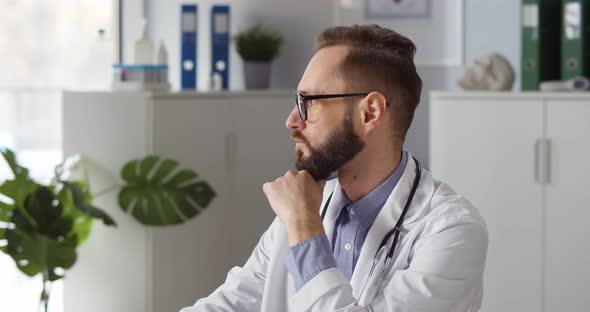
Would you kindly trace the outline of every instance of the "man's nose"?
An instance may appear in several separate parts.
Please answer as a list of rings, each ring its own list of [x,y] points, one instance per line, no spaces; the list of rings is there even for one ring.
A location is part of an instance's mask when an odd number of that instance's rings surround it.
[[[288,116],[285,124],[287,128],[294,130],[301,130],[305,129],[306,125],[306,122],[301,119],[299,115],[299,113],[297,107],[294,107]]]

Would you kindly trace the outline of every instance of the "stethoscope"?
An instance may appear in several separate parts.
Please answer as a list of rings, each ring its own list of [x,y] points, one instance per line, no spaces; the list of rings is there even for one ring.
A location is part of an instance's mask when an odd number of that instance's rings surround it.
[[[403,210],[396,224],[390,231],[385,234],[373,259],[372,267],[366,280],[361,290],[359,298],[359,302],[364,301],[371,300],[381,285],[387,272],[389,262],[392,258],[399,240],[400,230],[413,199],[418,186],[420,182],[421,172],[421,166],[417,159],[413,157],[416,167],[415,172],[415,176],[412,187],[407,199]],[[327,212],[327,209],[333,194],[332,191],[325,204],[321,216],[322,221],[323,221]],[[393,241],[390,248],[387,248],[387,242],[393,235]],[[367,285],[372,285],[373,292],[371,296],[369,291],[366,290]]]

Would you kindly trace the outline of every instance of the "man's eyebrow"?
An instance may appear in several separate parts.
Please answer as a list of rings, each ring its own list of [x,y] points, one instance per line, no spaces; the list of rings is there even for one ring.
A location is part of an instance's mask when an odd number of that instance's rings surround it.
[[[322,90],[312,89],[304,89],[302,90],[298,90],[298,92],[304,95],[316,95],[325,94],[326,92]]]

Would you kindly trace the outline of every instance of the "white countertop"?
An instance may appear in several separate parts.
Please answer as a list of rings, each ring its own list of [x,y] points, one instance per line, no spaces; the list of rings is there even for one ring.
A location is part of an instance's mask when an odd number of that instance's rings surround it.
[[[584,92],[580,91],[572,92],[538,92],[534,91],[510,92],[477,91],[476,91],[430,91],[430,98],[437,99],[494,99],[502,99],[502,98],[514,100],[541,99],[553,99],[551,100],[560,99],[577,100],[588,101],[590,105],[590,92],[586,91]]]
[[[232,91],[234,90],[226,91],[182,91],[160,92],[128,91],[86,91],[64,90],[65,93],[81,93],[91,95],[124,94],[143,94],[149,98],[165,99],[168,98],[220,98],[243,97],[274,97],[293,96],[295,90],[287,89],[267,89],[263,90],[240,90]]]

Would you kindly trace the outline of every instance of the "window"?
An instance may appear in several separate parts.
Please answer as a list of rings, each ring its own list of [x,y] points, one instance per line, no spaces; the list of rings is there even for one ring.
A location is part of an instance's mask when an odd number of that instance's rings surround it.
[[[54,166],[62,160],[61,123],[61,89],[107,89],[110,83],[111,66],[116,58],[117,37],[118,29],[114,29],[118,18],[118,0],[0,0],[0,145],[15,150],[22,164],[31,169],[32,177],[41,182],[47,182],[52,175]],[[11,258],[0,252],[0,295],[3,311],[36,311],[41,290],[41,277],[29,278],[16,269]],[[53,285],[50,306],[50,312],[63,312],[63,285],[58,282]],[[4,161],[0,159],[0,181],[11,175]]]

